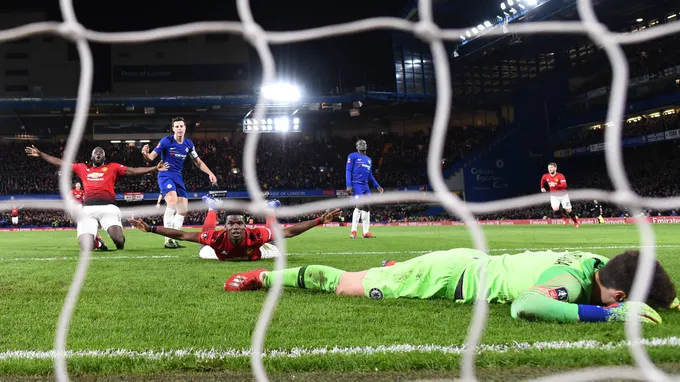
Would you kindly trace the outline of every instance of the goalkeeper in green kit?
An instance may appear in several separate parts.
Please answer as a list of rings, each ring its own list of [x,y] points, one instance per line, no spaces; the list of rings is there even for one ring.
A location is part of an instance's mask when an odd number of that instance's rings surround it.
[[[590,322],[625,321],[632,302],[627,302],[637,267],[639,251],[627,251],[610,259],[588,252],[528,252],[512,255],[490,256],[473,249],[458,248],[446,251],[436,251],[402,262],[384,261],[383,266],[359,272],[348,272],[325,266],[313,265],[270,272],[264,269],[235,274],[226,281],[224,288],[228,291],[244,291],[270,287],[276,278],[282,278],[284,286],[325,291],[347,296],[364,296],[379,300],[385,298],[445,298],[460,303],[473,303],[477,296],[480,266],[486,262],[486,295],[489,303],[511,303],[512,318],[553,320],[560,322]],[[640,317],[643,322],[659,324],[663,321],[655,309],[680,309],[674,285],[658,261],[655,266],[650,292],[646,302],[641,304]]]

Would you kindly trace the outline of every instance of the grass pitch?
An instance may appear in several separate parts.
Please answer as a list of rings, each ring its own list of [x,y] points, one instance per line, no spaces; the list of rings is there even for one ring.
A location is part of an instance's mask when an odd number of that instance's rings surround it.
[[[266,291],[231,294],[223,292],[223,281],[233,273],[263,267],[273,269],[273,260],[250,263],[229,263],[199,259],[198,245],[187,243],[187,249],[165,250],[160,236],[126,230],[126,250],[95,254],[71,325],[67,346],[74,354],[69,360],[70,373],[84,377],[101,375],[169,375],[160,373],[214,372],[246,376],[250,365],[247,355],[253,331]],[[272,352],[264,358],[268,372],[283,376],[299,373],[440,373],[455,375],[472,314],[472,306],[455,306],[448,300],[376,300],[338,296],[313,291],[286,289],[266,338],[265,348]],[[0,232],[0,376],[47,376],[53,371],[50,356],[58,316],[74,272],[78,254],[74,231],[56,232]],[[577,324],[533,323],[510,319],[510,306],[492,305],[476,366],[499,377],[519,368],[535,367],[546,372],[576,367],[631,364],[622,324]],[[472,246],[464,227],[374,227],[375,240],[350,239],[346,228],[318,228],[288,241],[288,266],[321,264],[347,270],[360,270],[378,266],[383,259],[406,260],[428,251]],[[581,249],[611,257],[639,243],[635,226],[584,226],[579,229],[558,226],[484,227],[492,254],[521,252],[526,249]],[[664,323],[656,327],[646,326],[644,336],[650,340],[649,353],[657,365],[675,365],[680,357],[680,312],[661,312]],[[680,226],[655,226],[658,256],[676,284],[680,284]]]

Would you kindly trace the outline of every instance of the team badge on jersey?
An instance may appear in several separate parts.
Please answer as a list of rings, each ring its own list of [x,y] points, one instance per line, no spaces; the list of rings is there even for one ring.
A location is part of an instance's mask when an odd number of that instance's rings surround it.
[[[202,236],[203,239],[207,239],[208,235],[208,233],[203,233]]]
[[[560,301],[568,301],[568,292],[566,288],[562,287],[554,289],[552,289],[548,291],[550,297],[553,299]]]
[[[103,172],[107,172],[108,171],[108,167],[103,167],[102,170]]]
[[[379,300],[383,298],[383,293],[380,289],[376,288],[372,288],[369,292],[369,297],[373,299]]]

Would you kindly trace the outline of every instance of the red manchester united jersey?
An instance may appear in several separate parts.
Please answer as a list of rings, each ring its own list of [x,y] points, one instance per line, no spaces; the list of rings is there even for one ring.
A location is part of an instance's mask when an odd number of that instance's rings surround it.
[[[77,190],[79,189],[73,189],[71,192],[72,195],[74,199],[78,204],[82,204],[83,202],[84,191],[83,189]]]
[[[115,204],[115,196],[114,185],[117,177],[123,175],[127,167],[116,163],[108,163],[98,167],[89,167],[83,163],[76,163],[72,166],[73,170],[83,182],[84,194],[84,205],[90,205]]]
[[[13,217],[17,217],[19,214],[19,210],[15,208],[14,207],[11,211],[11,216]]]
[[[253,261],[261,258],[260,247],[269,242],[273,241],[273,233],[267,228],[260,227],[256,228],[245,228],[244,239],[237,247],[228,240],[228,230],[222,230],[217,231],[213,229],[204,230],[199,235],[199,243],[209,246],[214,249],[218,259],[222,261],[231,260],[246,260]]]
[[[547,173],[542,176],[541,181],[541,188],[545,188],[546,182],[548,186],[550,191],[551,192],[564,192],[567,188],[567,184],[566,179],[563,174],[557,172],[553,175]]]

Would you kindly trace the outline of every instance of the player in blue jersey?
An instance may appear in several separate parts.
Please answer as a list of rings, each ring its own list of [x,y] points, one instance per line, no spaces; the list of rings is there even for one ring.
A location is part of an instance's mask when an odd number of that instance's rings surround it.
[[[169,170],[158,175],[158,182],[160,190],[166,203],[166,209],[164,215],[164,227],[168,228],[181,229],[188,206],[188,194],[183,181],[182,170],[184,161],[188,155],[197,167],[209,176],[210,183],[215,185],[217,180],[214,174],[199,157],[191,140],[185,137],[186,127],[183,117],[176,117],[172,119],[173,134],[162,139],[151,153],[148,145],[143,145],[142,152],[144,159],[151,162],[160,154],[162,162],[167,162],[170,166]],[[165,237],[165,248],[184,248],[176,240]]]
[[[346,183],[347,191],[353,198],[358,199],[363,195],[370,195],[370,188],[368,184],[369,179],[381,194],[384,191],[372,174],[372,159],[366,155],[367,147],[366,141],[362,140],[358,140],[356,144],[357,152],[349,153],[346,166]],[[356,238],[359,219],[361,218],[363,225],[363,238],[375,238],[369,231],[370,227],[370,206],[361,204],[358,204],[353,212],[352,221],[352,228],[350,238]]]

